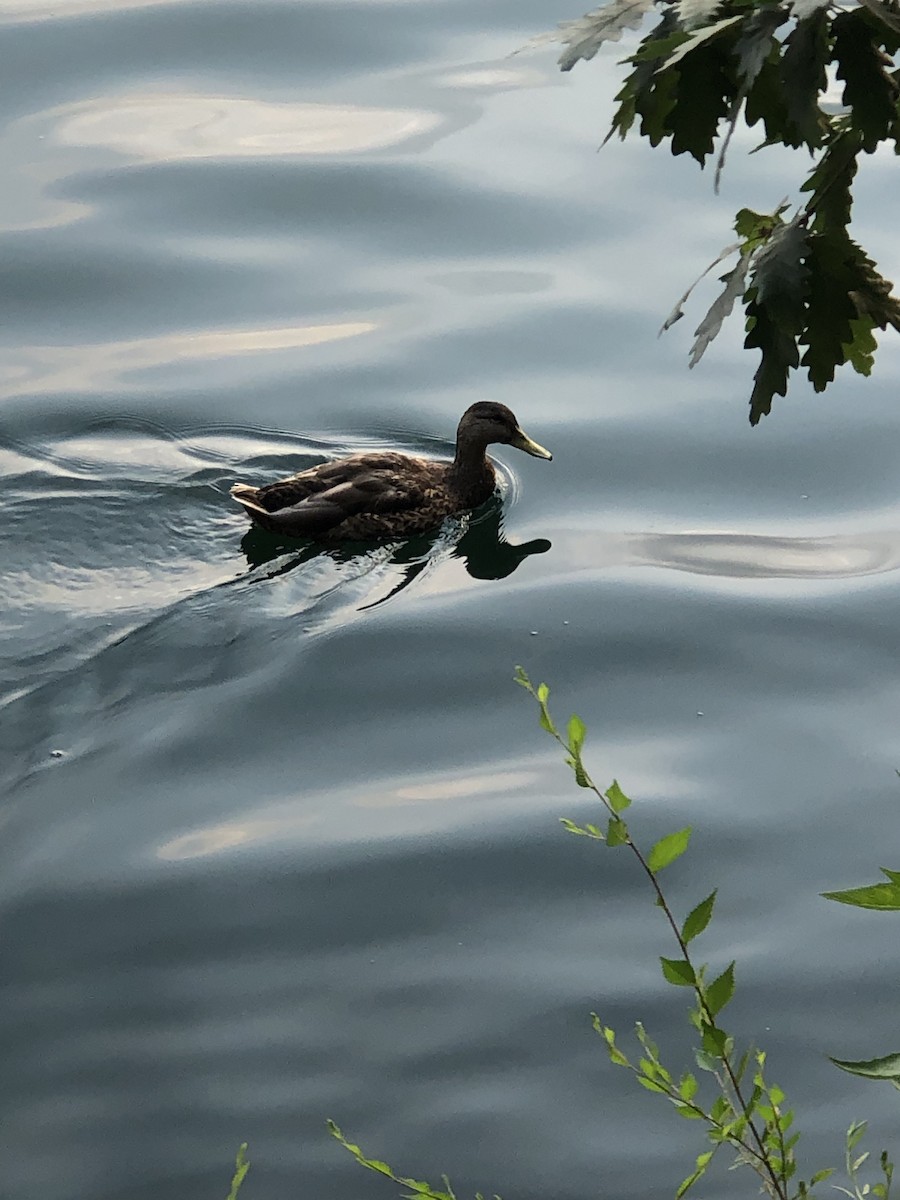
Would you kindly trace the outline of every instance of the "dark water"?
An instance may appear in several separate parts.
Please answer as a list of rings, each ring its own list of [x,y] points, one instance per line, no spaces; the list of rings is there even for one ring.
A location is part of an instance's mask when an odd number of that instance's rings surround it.
[[[558,2],[100,3],[2,2],[4,191],[0,201],[0,470],[0,696],[3,1184],[17,1200],[133,1200],[224,1195],[237,1142],[252,1143],[246,1198],[385,1195],[325,1135],[326,1116],[402,1170],[508,1196],[670,1195],[700,1149],[693,1132],[609,1066],[587,1017],[592,1008],[623,1030],[640,1017],[680,1062],[687,1040],[681,1005],[660,980],[655,956],[672,951],[630,863],[562,834],[558,816],[592,817],[511,676],[516,662],[552,684],[562,718],[576,708],[589,724],[591,767],[638,798],[633,827],[646,840],[691,823],[697,848],[669,876],[682,910],[718,885],[720,910],[705,947],[716,965],[739,959],[733,1027],[768,1046],[773,1073],[799,1107],[814,1166],[840,1159],[840,1134],[854,1116],[889,1134],[894,1114],[881,1090],[838,1074],[824,1056],[864,1057],[896,1049],[896,924],[818,899],[899,863],[900,353],[886,344],[874,381],[843,380],[826,398],[797,391],[755,432],[744,423],[752,364],[734,331],[689,375],[684,324],[658,343],[654,333],[679,292],[728,239],[728,217],[741,202],[771,208],[791,186],[791,160],[736,155],[720,200],[692,166],[630,145],[595,154],[616,82],[615,49],[579,73],[558,77],[551,52],[509,58],[507,53],[576,9]],[[251,535],[226,493],[235,478],[268,478],[355,447],[388,445],[444,455],[461,410],[481,396],[511,404],[529,433],[555,451],[552,465],[502,451],[503,503],[430,539],[353,554],[304,554]],[[860,236],[895,278],[900,258],[884,159],[875,156],[856,189]],[[733,1176],[705,1193],[733,1195]]]

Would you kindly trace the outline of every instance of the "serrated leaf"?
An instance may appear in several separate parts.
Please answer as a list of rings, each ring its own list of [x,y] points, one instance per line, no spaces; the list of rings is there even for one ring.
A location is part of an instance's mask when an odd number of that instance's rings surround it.
[[[870,318],[877,327],[885,330],[889,325],[900,333],[900,300],[892,294],[892,285],[877,273],[873,261],[857,247],[859,251],[855,259],[857,277],[850,292],[851,298],[860,316]]]
[[[808,292],[808,273],[805,262],[808,252],[808,233],[799,214],[792,221],[777,228],[766,244],[756,255],[753,262],[753,283],[757,303],[768,310],[770,316],[791,331],[799,332],[803,326],[803,308]]]
[[[578,61],[587,61],[593,58],[603,43],[619,41],[624,31],[638,27],[656,0],[611,0],[611,2],[593,10],[576,19],[562,21],[556,30],[532,40],[530,47],[552,41],[564,43],[565,48],[558,60],[561,71],[570,71]]]
[[[724,1031],[715,1026],[704,1025],[701,1038],[703,1050],[715,1058],[721,1060],[725,1055],[728,1038]]]
[[[896,33],[900,33],[900,4],[895,0],[859,0],[863,5],[879,20]]]
[[[804,19],[798,19],[798,23],[785,40],[779,67],[780,79],[784,95],[788,125],[785,130],[785,142],[791,146],[807,145],[810,149],[818,148],[822,143],[827,120],[819,105],[819,98],[827,86],[826,67],[830,53],[829,23],[825,12],[820,6]]]
[[[722,5],[723,0],[679,0],[677,6],[678,16],[682,25],[686,30],[690,31],[700,26],[706,25]]]
[[[857,373],[866,377],[870,375],[874,365],[874,356],[877,349],[877,341],[872,331],[875,326],[874,320],[869,317],[858,317],[850,322],[852,337],[850,342],[843,345],[842,350],[846,361],[850,363]]]
[[[831,0],[793,0],[790,9],[791,16],[798,21],[802,21],[829,4]]]
[[[618,814],[626,810],[632,803],[629,797],[625,795],[617,781],[615,779],[605,793],[606,798],[614,812]]]
[[[684,316],[683,308],[693,291],[709,272],[741,247],[741,243],[733,243],[722,250],[719,254],[704,270],[679,299],[659,331],[658,337],[673,325]]]
[[[693,53],[712,39],[717,38],[720,34],[744,20],[743,14],[724,18],[695,32],[685,41],[680,44],[663,64],[661,69],[673,67],[689,54]]]
[[[786,14],[777,8],[760,8],[743,19],[743,26],[735,45],[735,55],[737,59],[737,73],[739,82],[748,90],[759,74],[774,45],[774,31],[787,19]]]
[[[699,1048],[694,1050],[694,1057],[698,1067],[705,1072],[714,1074],[718,1069],[719,1065],[718,1058],[702,1048]],[[716,1104],[720,1102],[720,1098],[713,1103],[712,1112],[714,1116]]]
[[[857,318],[857,309],[850,294],[855,274],[853,267],[854,245],[840,228],[831,233],[816,232],[810,235],[807,269],[810,273],[810,290],[807,311],[807,326],[800,338],[806,349],[801,360],[816,391],[822,391],[834,378],[835,371],[846,359],[845,347],[853,343],[853,323]]]
[[[762,356],[751,398],[751,424],[756,424],[761,416],[770,412],[773,395],[786,395],[789,372],[799,365],[798,337],[806,328],[806,303],[809,292],[809,270],[805,262],[809,252],[809,237],[799,215],[788,224],[779,227],[755,257],[747,307],[747,334],[744,348],[759,348]]]
[[[879,45],[865,8],[840,13],[832,22],[832,33],[834,37],[833,57],[837,64],[837,77],[844,81],[843,103],[851,109],[853,125],[860,131],[864,150],[871,152],[888,134],[897,114],[898,85],[889,72],[891,61]]]
[[[717,1015],[732,998],[735,989],[734,970],[735,965],[733,961],[705,990],[705,996],[707,1008],[713,1016]]]
[[[762,120],[766,135],[766,144],[779,144],[789,140],[792,127],[788,118],[786,101],[780,73],[781,69],[780,56],[776,51],[765,62],[747,96],[744,108],[745,122],[751,127]]]
[[[661,956],[660,961],[663,975],[666,981],[677,986],[693,986],[695,982],[695,975],[690,963],[683,959],[671,959]]]
[[[671,135],[671,152],[675,155],[689,153],[702,165],[714,149],[719,124],[729,113],[735,89],[732,50],[737,31],[728,27],[718,36],[692,50],[689,62],[677,66],[678,80],[674,103],[666,118],[666,123]]]
[[[683,854],[687,848],[692,831],[690,827],[686,827],[659,840],[651,849],[647,857],[647,863],[651,872],[655,874],[673,862]]]
[[[698,1088],[698,1080],[689,1072],[683,1075],[679,1085],[679,1094],[684,1101],[692,1101],[697,1092]]]
[[[738,88],[732,100],[728,117],[728,124],[717,161],[713,189],[718,193],[721,175],[724,167],[728,151],[744,101],[753,87],[768,59],[779,57],[775,47],[774,30],[788,18],[780,7],[762,7],[745,18],[734,51],[737,61]]]
[[[831,1058],[832,1062],[842,1069],[852,1074],[872,1079],[882,1079],[900,1083],[900,1052],[869,1060],[854,1061]]]
[[[717,1123],[723,1123],[725,1120],[733,1111],[732,1107],[726,1097],[718,1096],[714,1101],[710,1109],[710,1116],[713,1121]],[[719,1059],[714,1057],[711,1061],[711,1066],[707,1069],[714,1072],[719,1069]]]
[[[739,210],[735,215],[734,228],[743,243],[766,240],[770,236],[778,223],[777,219],[771,213],[759,213],[746,207]]]
[[[883,911],[897,911],[900,907],[900,882],[888,876],[887,882],[845,890],[822,893],[823,897],[852,906]]]
[[[693,368],[699,362],[708,346],[720,332],[723,322],[732,312],[736,300],[744,294],[751,258],[750,254],[742,254],[734,268],[720,279],[725,285],[723,291],[710,307],[705,316],[694,332],[695,340],[690,352],[689,367]]]
[[[606,836],[607,844],[611,847],[627,844],[629,836],[627,826],[624,821],[616,817],[611,817],[608,822]]]
[[[692,909],[682,925],[681,934],[682,939],[686,945],[706,929],[711,919],[717,894],[715,890]]]

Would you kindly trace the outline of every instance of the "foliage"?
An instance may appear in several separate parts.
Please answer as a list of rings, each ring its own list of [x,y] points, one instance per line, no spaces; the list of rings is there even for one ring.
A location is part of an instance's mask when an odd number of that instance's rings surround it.
[[[860,375],[870,375],[877,346],[874,330],[900,329],[900,302],[865,251],[849,237],[853,185],[860,158],[891,142],[900,154],[900,72],[894,64],[900,44],[900,0],[867,0],[848,10],[820,0],[614,0],[579,19],[565,22],[546,38],[564,43],[558,64],[565,71],[596,54],[601,45],[638,26],[652,9],[658,20],[626,61],[632,67],[619,93],[609,135],[624,138],[635,127],[655,147],[667,141],[673,154],[690,154],[703,166],[716,154],[716,188],[738,120],[764,129],[763,145],[806,149],[815,160],[799,191],[806,196],[789,216],[787,201],[766,215],[743,209],[734,219],[739,241],[722,253],[712,266],[736,252],[737,264],[720,279],[725,287],[695,331],[689,366],[694,367],[740,298],[745,311],[745,347],[761,351],[750,402],[751,424],[770,412],[774,395],[786,396],[791,373],[803,367],[817,393],[833,381],[836,368],[848,362]],[[835,112],[826,99],[830,72],[843,84],[840,110]],[[688,290],[663,328],[681,317]]]
[[[824,897],[851,906],[882,911],[900,911],[900,872],[881,867],[887,881],[845,890],[822,893]],[[843,1070],[866,1078],[887,1080],[900,1090],[900,1054],[893,1053],[869,1060],[851,1061],[832,1058],[832,1062]]]
[[[250,1164],[246,1157],[246,1152],[249,1145],[245,1142],[240,1145],[235,1160],[235,1170],[232,1178],[230,1190],[226,1200],[237,1200],[238,1194],[246,1176],[250,1168]]]
[[[863,908],[885,911],[900,911],[900,872],[890,870],[886,868],[881,868],[882,872],[887,877],[887,882],[880,882],[870,885],[845,890],[823,893],[824,897],[842,903]]]
[[[750,1167],[757,1174],[763,1192],[774,1200],[808,1200],[833,1173],[831,1168],[820,1169],[807,1180],[799,1179],[796,1149],[800,1135],[783,1091],[767,1074],[765,1052],[750,1047],[738,1052],[720,1017],[736,991],[734,961],[715,972],[694,957],[694,942],[708,929],[715,910],[716,891],[700,899],[680,921],[660,884],[660,875],[687,852],[691,828],[673,831],[644,851],[634,839],[624,815],[633,803],[615,780],[603,791],[593,780],[582,759],[587,727],[576,714],[569,719],[564,733],[556,726],[549,708],[549,690],[546,684],[534,685],[520,666],[514,678],[538,704],[540,726],[561,746],[578,787],[591,791],[604,810],[602,822],[581,824],[563,818],[566,831],[612,848],[625,847],[643,874],[675,945],[675,956],[659,958],[664,981],[691,994],[688,1016],[697,1038],[694,1055],[698,1071],[674,1071],[664,1062],[658,1047],[640,1022],[635,1025],[636,1042],[634,1050],[623,1049],[613,1028],[592,1013],[593,1027],[602,1039],[611,1062],[631,1073],[641,1087],[668,1100],[680,1116],[700,1123],[708,1142],[675,1192],[679,1200],[704,1176],[718,1150],[727,1146],[735,1156],[735,1165]],[[885,1153],[881,1154],[879,1182],[861,1182],[859,1172],[870,1156],[855,1153],[867,1126],[863,1123],[851,1125],[846,1138],[845,1166],[849,1187],[838,1188],[853,1200],[889,1200],[893,1166]],[[396,1173],[387,1163],[366,1157],[358,1145],[348,1141],[334,1122],[328,1122],[331,1133],[360,1164],[403,1186],[407,1200],[457,1200],[446,1176],[442,1188]],[[837,1063],[846,1069],[900,1082],[900,1055],[866,1064]]]

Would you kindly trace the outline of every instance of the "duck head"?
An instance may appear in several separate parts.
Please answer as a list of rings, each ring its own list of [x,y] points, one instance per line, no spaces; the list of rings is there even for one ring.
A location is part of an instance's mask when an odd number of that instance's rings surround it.
[[[457,444],[475,444],[485,447],[490,444],[506,444],[539,458],[551,460],[552,454],[525,434],[512,411],[503,404],[489,401],[474,403],[463,415],[458,426]]]

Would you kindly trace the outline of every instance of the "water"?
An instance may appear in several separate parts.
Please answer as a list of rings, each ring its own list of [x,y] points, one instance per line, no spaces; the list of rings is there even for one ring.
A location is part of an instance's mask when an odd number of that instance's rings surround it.
[[[630,863],[561,833],[558,816],[594,817],[510,676],[516,662],[552,684],[562,719],[574,708],[588,721],[590,767],[638,798],[633,825],[645,842],[689,823],[695,852],[669,873],[674,901],[683,911],[718,885],[718,913],[704,950],[716,965],[739,959],[732,1027],[768,1046],[774,1075],[800,1108],[812,1167],[839,1160],[841,1132],[853,1117],[871,1116],[876,1150],[892,1128],[882,1091],[834,1071],[824,1056],[867,1057],[895,1049],[893,921],[828,905],[817,892],[872,880],[878,865],[897,866],[899,472],[898,349],[886,339],[873,381],[845,378],[824,398],[797,390],[754,432],[745,423],[751,364],[734,329],[688,374],[684,326],[654,338],[674,299],[728,239],[728,216],[740,203],[772,208],[799,169],[786,157],[735,154],[720,200],[690,164],[626,144],[595,155],[616,85],[615,51],[562,78],[550,54],[507,54],[575,9],[560,3],[25,3],[0,6],[5,47],[2,226],[0,693],[3,1155],[5,1187],[18,1200],[223,1195],[236,1144],[251,1141],[250,1197],[375,1195],[379,1190],[324,1133],[325,1117],[402,1170],[508,1196],[669,1195],[693,1162],[694,1134],[608,1064],[587,1017],[593,1008],[624,1032],[639,1017],[682,1063],[687,1037],[680,1005],[659,978],[656,955],[672,951]],[[554,463],[502,451],[503,503],[430,539],[348,555],[294,551],[251,535],[227,488],[368,445],[446,454],[460,412],[481,396],[509,403]],[[858,233],[891,278],[900,275],[900,247],[884,185],[893,163],[876,155],[857,184]]]

